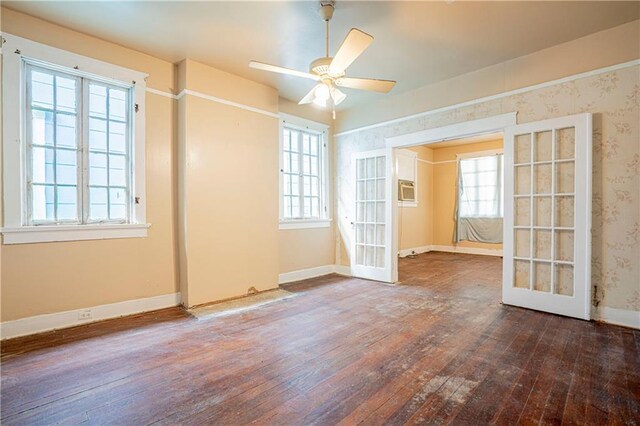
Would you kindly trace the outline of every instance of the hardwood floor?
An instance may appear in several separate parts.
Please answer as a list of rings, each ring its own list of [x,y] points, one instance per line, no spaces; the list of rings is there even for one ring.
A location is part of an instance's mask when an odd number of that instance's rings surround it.
[[[427,423],[474,424],[495,423],[638,424],[640,420],[640,331],[582,321],[500,305],[501,258],[454,254],[429,253],[400,261],[401,286],[390,286],[368,281],[327,276],[286,286],[298,296],[244,313],[199,322],[174,308],[3,342],[1,364],[1,422],[5,424],[197,424],[382,424]]]

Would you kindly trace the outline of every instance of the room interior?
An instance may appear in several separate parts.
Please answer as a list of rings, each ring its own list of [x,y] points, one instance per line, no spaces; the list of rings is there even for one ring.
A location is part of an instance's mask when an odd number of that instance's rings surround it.
[[[8,424],[170,424],[501,423],[633,424],[639,418],[640,242],[640,2],[354,2],[329,1],[241,2],[3,1],[0,7],[2,104],[0,182],[0,422]],[[484,172],[488,193],[470,191]]]

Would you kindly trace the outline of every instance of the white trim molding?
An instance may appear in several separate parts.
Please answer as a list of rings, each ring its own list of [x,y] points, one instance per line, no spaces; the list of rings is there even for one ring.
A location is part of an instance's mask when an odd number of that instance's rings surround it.
[[[213,96],[199,92],[188,89],[184,89],[174,98],[179,99],[186,95],[197,97],[218,103],[234,107],[253,112],[261,114],[274,118],[280,118],[279,114],[274,112],[268,111],[258,108],[236,102]]]
[[[444,126],[386,138],[385,143],[387,147],[396,148],[430,144],[450,140],[460,139],[466,137],[501,132],[506,128],[517,124],[517,111],[498,115],[480,119],[466,121]]]
[[[576,74],[542,83],[479,98],[443,107],[425,111],[396,118],[369,125],[362,126],[334,133],[334,137],[342,136],[361,131],[368,130],[412,119],[441,113],[506,97],[520,94],[564,83],[630,67],[640,65],[640,59],[638,59],[581,73]]]
[[[70,225],[34,226],[11,228],[0,228],[0,232],[3,236],[3,244],[17,244],[70,241],[110,239],[119,238],[136,238],[147,237],[148,229],[151,225],[149,224],[101,224],[95,225],[91,224],[89,225]]]
[[[336,274],[348,277],[352,276],[351,275],[350,267],[348,266],[330,264],[306,269],[287,272],[279,274],[279,284],[284,284],[332,274]]]
[[[103,320],[176,306],[182,302],[180,293],[168,294],[132,300],[55,313],[34,316],[11,321],[7,321],[0,324],[0,335],[2,340],[81,325]]]
[[[399,250],[398,256],[402,258],[407,256],[420,254],[433,251],[467,254],[482,255],[495,256],[502,257],[504,252],[500,249],[491,249],[470,247],[437,245],[427,245],[423,246]]]
[[[145,115],[146,73],[118,66],[9,34],[3,33],[5,47],[12,53],[3,55],[2,67],[3,141],[2,152],[3,160],[3,188],[4,226],[1,230],[5,244],[62,241],[93,239],[144,237],[149,226],[146,222],[145,145]],[[84,223],[70,226],[64,224],[35,226],[29,225],[27,203],[28,195],[27,174],[28,162],[26,156],[28,143],[26,113],[26,64],[33,64],[82,78],[91,79],[125,88],[131,92],[131,106],[130,133],[131,143],[129,157],[133,164],[129,177],[130,224],[102,224],[96,225]]]
[[[640,311],[626,310],[624,309],[612,308],[605,306],[591,307],[592,314],[591,316],[593,320],[637,329],[640,329]]]

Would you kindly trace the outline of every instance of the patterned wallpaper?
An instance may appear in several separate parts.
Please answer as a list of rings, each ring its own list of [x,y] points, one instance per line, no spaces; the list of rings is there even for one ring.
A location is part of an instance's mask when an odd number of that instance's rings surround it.
[[[384,138],[465,121],[516,111],[518,124],[586,112],[593,113],[594,136],[593,141],[593,237],[592,264],[593,304],[613,308],[640,311],[640,66],[637,65],[548,87],[427,116],[413,118],[388,125],[335,137],[337,219],[342,242],[348,254],[352,232],[349,222],[353,216],[353,200],[351,152],[384,148]]]

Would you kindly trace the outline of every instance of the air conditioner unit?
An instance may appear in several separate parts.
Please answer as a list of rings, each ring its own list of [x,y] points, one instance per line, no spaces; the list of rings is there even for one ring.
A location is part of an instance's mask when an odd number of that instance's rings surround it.
[[[415,201],[416,198],[415,193],[415,184],[413,181],[403,180],[399,180],[398,183],[399,188],[398,189],[398,201]]]

